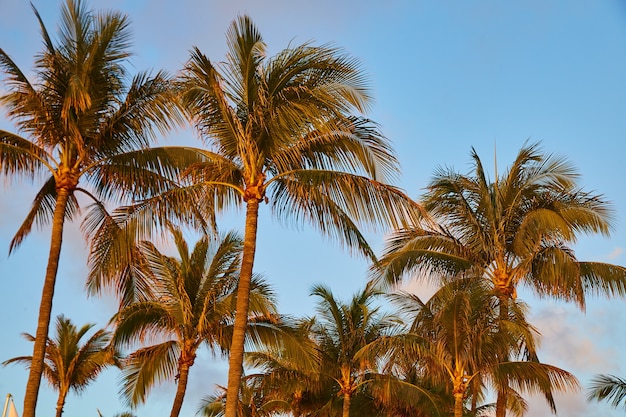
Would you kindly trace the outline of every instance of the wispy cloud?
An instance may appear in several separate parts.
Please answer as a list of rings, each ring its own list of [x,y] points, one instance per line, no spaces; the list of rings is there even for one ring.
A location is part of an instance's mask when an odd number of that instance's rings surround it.
[[[617,247],[608,255],[608,259],[610,260],[614,260],[620,257],[624,251],[625,250],[621,247]]]

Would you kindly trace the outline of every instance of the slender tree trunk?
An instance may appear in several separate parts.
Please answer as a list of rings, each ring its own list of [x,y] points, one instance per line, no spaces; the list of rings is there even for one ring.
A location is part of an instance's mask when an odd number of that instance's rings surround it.
[[[496,403],[496,417],[506,417],[507,403],[507,394],[508,382],[507,386],[503,386],[498,389]],[[501,326],[504,321],[508,320],[509,312],[509,303],[510,299],[507,294],[500,294],[498,295],[500,307],[499,305],[500,312],[499,310],[500,326]],[[508,351],[503,352],[501,362],[505,362],[509,360]],[[503,331],[500,328],[499,331]]]
[[[496,417],[505,417],[506,415],[506,407],[507,397],[506,393],[501,390],[500,390],[497,395],[496,406]]]
[[[174,401],[170,415],[170,417],[178,417],[181,409],[186,391],[191,363],[193,363],[193,359],[186,359],[181,360],[180,364],[178,382],[177,389]]]
[[[51,241],[48,262],[43,286],[31,365],[24,397],[24,404],[23,417],[35,417],[39,389],[44,366],[45,352],[51,315],[55,285],[61,249],[66,208],[70,191],[62,187],[57,192],[57,198],[52,222]]]
[[[56,407],[56,417],[61,417],[63,412],[64,405],[67,393],[67,389],[60,389]]]
[[[349,417],[350,415],[351,398],[351,394],[349,393],[345,393],[344,395],[343,402],[342,417]]]
[[[242,260],[237,293],[236,313],[232,340],[230,349],[228,379],[225,413],[225,417],[236,417],[239,392],[243,370],[243,361],[244,345],[248,316],[250,286],[256,248],[256,241],[258,221],[258,215],[260,200],[256,198],[252,198],[247,201],[244,240]]]
[[[454,393],[454,398],[455,402],[454,407],[454,416],[457,417],[463,417],[463,403],[464,397],[462,393]]]

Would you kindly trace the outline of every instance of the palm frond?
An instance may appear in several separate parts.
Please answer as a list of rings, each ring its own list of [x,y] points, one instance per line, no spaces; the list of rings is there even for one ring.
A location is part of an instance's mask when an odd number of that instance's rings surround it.
[[[160,382],[174,377],[178,366],[178,359],[180,355],[180,347],[176,341],[170,341],[140,349],[134,352],[126,359],[122,373],[122,386],[120,389],[120,394],[127,405],[134,408],[138,405],[145,402],[151,387]]]
[[[626,393],[626,380],[622,378],[612,375],[597,375],[592,379],[587,396],[587,401],[606,401],[610,403],[612,407],[616,408],[625,405]]]

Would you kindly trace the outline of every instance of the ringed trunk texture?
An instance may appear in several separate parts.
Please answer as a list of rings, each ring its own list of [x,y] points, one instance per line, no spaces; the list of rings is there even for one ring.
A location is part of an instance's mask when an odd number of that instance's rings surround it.
[[[179,371],[179,376],[176,394],[170,415],[170,417],[178,417],[181,409],[186,391],[188,380],[190,365],[185,361],[181,363]]]
[[[497,396],[496,405],[496,417],[506,417],[506,407],[507,397],[505,392],[501,391],[499,391]]]
[[[35,417],[38,396],[44,365],[45,353],[52,308],[55,285],[62,243],[66,207],[70,192],[66,189],[62,188],[57,191],[57,198],[52,222],[51,241],[48,262],[42,292],[32,358],[29,375],[25,391],[23,417]]]
[[[464,397],[462,393],[455,393],[454,396],[455,401],[454,410],[454,416],[457,417],[463,417],[463,411],[464,411],[463,407],[463,403]]]
[[[342,417],[349,417],[350,415],[351,398],[351,394],[349,393],[345,393],[344,396],[343,400],[343,404]]]
[[[237,294],[236,312],[229,358],[229,365],[225,417],[237,417],[238,396],[243,372],[243,363],[244,343],[248,317],[250,286],[256,248],[256,242],[258,222],[258,216],[260,200],[255,198],[247,200],[243,251]]]

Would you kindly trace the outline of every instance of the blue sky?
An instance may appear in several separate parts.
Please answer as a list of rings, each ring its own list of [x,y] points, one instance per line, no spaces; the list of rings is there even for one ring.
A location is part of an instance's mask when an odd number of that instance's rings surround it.
[[[271,55],[291,43],[333,43],[359,58],[371,81],[375,102],[369,115],[393,142],[403,168],[397,184],[417,199],[438,165],[465,172],[470,169],[469,150],[474,146],[487,167],[493,167],[495,154],[501,171],[526,141],[541,141],[544,151],[565,156],[580,170],[582,187],[601,193],[614,204],[616,223],[611,238],[582,236],[575,249],[579,259],[626,264],[626,197],[624,156],[626,136],[626,5],[618,0],[586,1],[503,1],[340,0],[295,1],[291,0],[171,1],[91,0],[91,7],[121,10],[130,16],[134,33],[134,68],[176,71],[183,65],[194,45],[215,61],[223,59],[226,47],[224,32],[236,15],[248,12],[263,34]],[[298,231],[280,225],[265,211],[261,213],[256,269],[275,286],[282,312],[299,315],[313,314],[314,300],[308,295],[312,284],[325,283],[344,299],[364,285],[367,265],[305,227]],[[533,321],[543,335],[541,359],[575,373],[585,387],[594,373],[609,373],[626,376],[623,324],[626,320],[624,300],[593,300],[584,314],[569,305],[536,299],[522,290],[519,296],[532,305]],[[20,332],[34,333],[48,247],[49,229],[32,234],[15,254],[8,258],[8,244],[27,211],[36,190],[27,183],[10,184],[2,178],[0,201],[0,306],[2,338],[0,360],[31,353],[31,345],[20,338]],[[91,321],[103,327],[114,312],[115,301],[110,298],[88,299],[83,291],[86,257],[85,243],[76,223],[66,230],[53,314],[65,314],[79,324]],[[28,73],[41,44],[37,22],[27,0],[0,0],[0,46]],[[108,371],[81,396],[69,395],[65,415],[97,416],[96,407],[106,416],[125,410],[117,397],[117,370]],[[215,383],[225,384],[225,366],[204,352],[195,363],[182,415],[193,415],[202,396],[212,392]],[[583,392],[557,398],[560,416],[616,416],[622,413],[599,404],[586,404]],[[27,372],[19,366],[0,367],[0,395],[11,392],[20,411]],[[138,417],[168,413],[174,393],[173,383],[154,389],[148,405],[137,410]],[[34,0],[50,32],[55,32],[60,2]],[[180,130],[161,139],[164,144],[199,143],[190,131]],[[38,411],[51,414],[57,396],[43,384]],[[549,413],[541,401],[531,400],[530,417],[540,417]],[[242,213],[223,219],[222,228],[242,228]],[[0,128],[13,131],[13,126],[0,110]],[[372,246],[382,248],[384,235],[372,234]],[[425,292],[418,284],[410,287]]]

